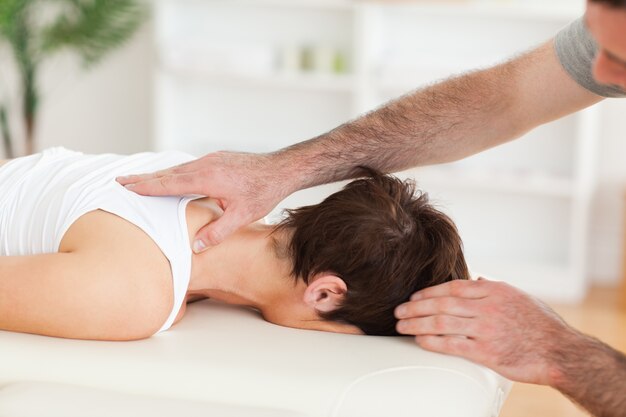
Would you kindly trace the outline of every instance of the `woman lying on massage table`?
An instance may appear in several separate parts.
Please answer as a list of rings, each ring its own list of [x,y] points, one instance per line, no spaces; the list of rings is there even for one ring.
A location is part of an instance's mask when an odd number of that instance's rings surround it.
[[[415,193],[414,185],[364,168],[364,179],[357,179],[319,204],[290,211],[280,225],[249,224],[221,244],[197,255],[190,250],[191,240],[199,228],[221,215],[219,203],[207,197],[143,197],[129,191],[115,181],[116,176],[157,170],[194,159],[180,152],[145,153],[126,156],[109,154],[89,155],[54,147],[42,153],[12,160],[0,166],[0,329],[68,338],[106,340],[129,340],[145,338],[167,329],[183,317],[187,302],[208,298],[257,309],[267,321],[285,326],[337,332],[396,335],[393,309],[419,289],[454,279],[469,278],[457,229],[448,217],[431,206],[426,195]]]

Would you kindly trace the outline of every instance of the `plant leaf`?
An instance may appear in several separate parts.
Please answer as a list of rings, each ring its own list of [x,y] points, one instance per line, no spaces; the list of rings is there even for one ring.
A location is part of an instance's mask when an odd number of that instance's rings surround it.
[[[29,0],[0,0],[0,33],[4,36],[8,38],[15,29],[15,22],[25,13],[26,7],[32,2]]]
[[[133,0],[65,0],[66,5],[54,23],[43,29],[42,46],[44,52],[52,52],[67,48],[73,50],[79,54],[86,66],[90,66],[96,64],[109,52],[126,42],[138,28],[146,16],[145,9],[139,1]]]

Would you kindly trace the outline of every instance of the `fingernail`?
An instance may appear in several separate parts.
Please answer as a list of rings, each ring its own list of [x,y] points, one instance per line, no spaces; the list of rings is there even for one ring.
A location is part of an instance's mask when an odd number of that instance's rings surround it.
[[[422,297],[421,293],[416,293],[412,295],[410,299],[411,301],[415,301],[421,299]]]
[[[206,245],[202,240],[196,240],[193,245],[193,250],[195,253],[199,253],[206,249],[207,246]]]
[[[133,189],[135,186],[135,184],[128,184],[124,186],[126,189]]]
[[[400,306],[396,308],[395,313],[395,314],[397,318],[401,318],[406,314],[407,310],[405,306]]]

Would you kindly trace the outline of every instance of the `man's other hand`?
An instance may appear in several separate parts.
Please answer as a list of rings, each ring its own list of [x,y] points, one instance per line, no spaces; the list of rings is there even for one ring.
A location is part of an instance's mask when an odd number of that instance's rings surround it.
[[[578,333],[572,329],[555,313],[548,306],[506,283],[480,279],[476,281],[454,281],[428,288],[414,294],[410,301],[399,306],[396,310],[396,316],[399,320],[397,328],[400,333],[414,336],[418,345],[427,350],[461,356],[490,368],[511,380],[553,386],[558,373],[558,357],[559,345],[578,338]]]

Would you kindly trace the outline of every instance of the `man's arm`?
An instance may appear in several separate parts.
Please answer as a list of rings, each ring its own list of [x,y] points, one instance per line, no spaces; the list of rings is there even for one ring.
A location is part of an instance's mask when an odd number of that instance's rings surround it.
[[[446,162],[462,158],[516,138],[533,128],[598,102],[601,98],[578,85],[562,68],[551,41],[536,49],[495,67],[462,75],[405,95],[359,118],[318,137],[267,155],[259,155],[225,152],[214,153],[186,164],[156,173],[117,179],[137,193],[149,195],[192,194],[208,195],[219,200],[226,212],[220,219],[200,230],[196,236],[206,244],[217,244],[236,229],[266,215],[285,197],[300,189],[354,177],[356,166],[367,165],[385,172],[392,172],[415,166]]]
[[[583,407],[595,416],[610,417],[626,416],[626,356],[623,352],[619,352],[595,338],[578,333],[576,338],[569,344],[565,344],[555,351],[557,365],[553,379],[552,387],[558,390]]]
[[[515,288],[504,283],[480,279],[476,281],[455,281],[426,289],[414,295],[409,302],[398,307],[396,313],[399,333],[414,335],[418,344],[428,350],[461,356],[490,368],[510,379],[517,381],[551,386],[581,405],[595,416],[610,417],[626,417],[626,356],[596,339],[582,334],[569,326],[546,305]]]
[[[280,160],[287,165],[286,171],[299,174],[294,180],[294,188],[298,189],[353,177],[355,166],[364,165],[371,166],[385,172],[394,172],[413,167],[455,161],[514,139],[538,126],[597,103],[601,98],[578,85],[563,69],[554,51],[554,42],[550,41],[534,50],[495,67],[462,75],[413,92],[390,102],[382,107],[316,138],[292,146],[276,153]]]

